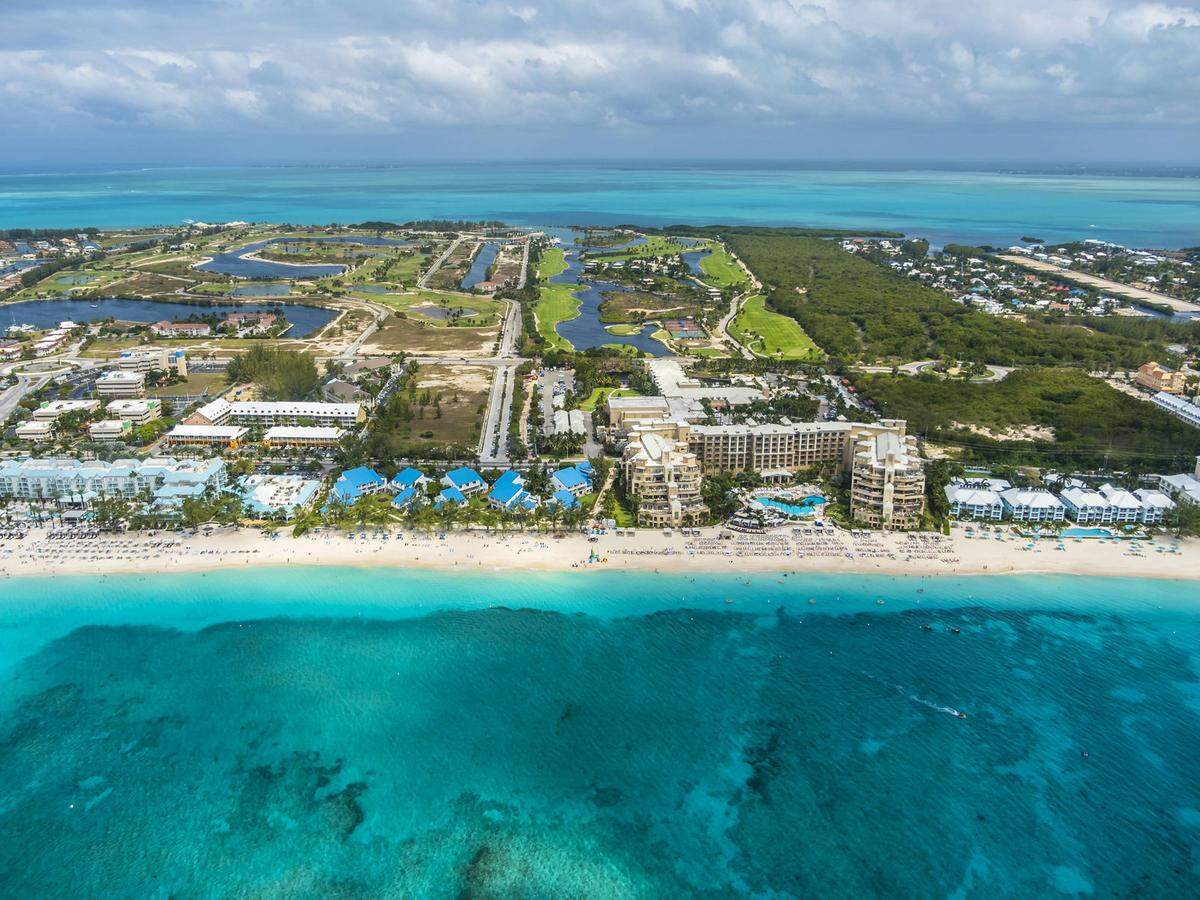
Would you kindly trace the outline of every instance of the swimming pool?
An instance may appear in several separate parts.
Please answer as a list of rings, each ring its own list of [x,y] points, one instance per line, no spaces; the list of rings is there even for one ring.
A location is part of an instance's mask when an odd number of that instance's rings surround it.
[[[1061,537],[1080,538],[1106,538],[1113,537],[1113,533],[1110,529],[1099,527],[1085,527],[1073,526],[1067,528],[1061,532]]]
[[[755,502],[765,508],[773,509],[791,518],[809,517],[814,515],[818,507],[827,503],[826,499],[817,495],[809,495],[799,505],[787,503],[774,498],[766,497],[756,498]]]

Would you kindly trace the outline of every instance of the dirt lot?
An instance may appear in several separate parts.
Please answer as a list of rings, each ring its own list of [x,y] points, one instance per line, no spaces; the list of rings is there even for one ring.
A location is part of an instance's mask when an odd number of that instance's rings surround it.
[[[445,327],[424,323],[413,319],[391,316],[369,340],[364,348],[364,353],[392,354],[400,351],[417,355],[438,355],[459,356],[479,354],[490,355],[499,330],[495,325],[485,328]]]

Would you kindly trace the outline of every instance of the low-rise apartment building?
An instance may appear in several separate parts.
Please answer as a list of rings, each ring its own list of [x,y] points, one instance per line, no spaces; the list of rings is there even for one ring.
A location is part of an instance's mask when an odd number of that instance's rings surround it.
[[[278,401],[243,401],[231,402],[220,397],[201,407],[187,419],[187,424],[201,424],[222,425],[226,423],[267,428],[278,426],[293,426],[304,425],[348,428],[359,424],[365,420],[365,412],[362,404]]]
[[[1015,521],[1044,522],[1063,521],[1066,516],[1066,510],[1062,502],[1050,492],[1042,489],[1011,488],[1000,492],[1006,515]]]

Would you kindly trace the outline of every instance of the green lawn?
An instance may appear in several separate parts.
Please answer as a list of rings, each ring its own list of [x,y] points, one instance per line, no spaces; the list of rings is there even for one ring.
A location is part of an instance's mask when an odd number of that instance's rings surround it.
[[[579,289],[577,285],[542,285],[539,290],[540,297],[534,308],[534,312],[538,332],[546,341],[549,349],[574,350],[573,346],[555,330],[555,326],[560,322],[575,318],[578,314],[580,303],[571,293]]]
[[[628,336],[640,333],[643,327],[643,323],[618,323],[605,325],[605,330],[612,334],[622,336]]]
[[[721,288],[741,286],[748,280],[744,271],[720,244],[712,244],[712,253],[700,259],[700,267],[704,274],[704,280],[715,287]]]
[[[760,356],[791,360],[814,359],[820,358],[821,351],[794,319],[766,309],[764,296],[758,295],[747,299],[729,328],[731,335],[753,353]]]
[[[608,398],[612,396],[621,397],[638,395],[636,391],[623,388],[599,387],[593,389],[589,396],[580,403],[579,409],[585,412],[592,412],[599,406],[607,402]]]
[[[560,248],[552,248],[542,253],[538,264],[537,277],[544,280],[559,274],[566,270],[568,266],[565,259],[565,251]]]
[[[646,243],[620,251],[612,252],[606,252],[602,251],[589,254],[591,258],[610,262],[648,257],[678,255],[691,249],[670,238],[655,235],[648,237]]]

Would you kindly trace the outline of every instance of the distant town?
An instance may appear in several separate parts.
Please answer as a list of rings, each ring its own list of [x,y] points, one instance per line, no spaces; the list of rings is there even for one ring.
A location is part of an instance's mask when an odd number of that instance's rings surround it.
[[[649,529],[686,540],[715,525],[718,536],[893,531],[972,534],[1004,523],[1010,541],[1143,541],[1200,532],[1200,371],[1200,250],[1134,250],[1099,241],[1052,245],[1027,235],[1009,248],[941,246],[902,236],[748,228],[510,228],[502,223],[438,221],[297,227],[244,222],[194,223],[173,229],[0,231],[0,503],[0,533],[15,540],[34,529],[60,535],[249,524],[294,533],[415,528],[433,532],[467,529],[620,534]]]

